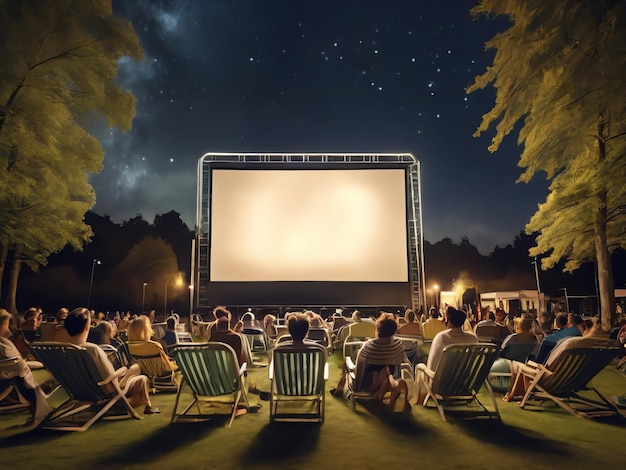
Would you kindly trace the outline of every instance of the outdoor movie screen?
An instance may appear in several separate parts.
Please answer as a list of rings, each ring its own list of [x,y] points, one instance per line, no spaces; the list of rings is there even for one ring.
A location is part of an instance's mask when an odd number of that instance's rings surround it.
[[[297,169],[213,168],[211,172],[209,282],[230,285],[241,283],[262,283],[264,287],[276,283],[286,283],[294,288],[303,283],[321,283],[326,286],[339,283],[367,288],[363,283],[386,283],[408,285],[407,177],[405,168]]]

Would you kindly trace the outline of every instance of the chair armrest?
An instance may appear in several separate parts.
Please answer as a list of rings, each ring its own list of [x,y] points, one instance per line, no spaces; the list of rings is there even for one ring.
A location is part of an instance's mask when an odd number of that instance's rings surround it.
[[[345,362],[346,368],[349,372],[353,372],[356,367],[356,366],[350,356],[346,356],[345,358]]]
[[[274,369],[273,365],[273,361],[271,361],[268,368],[268,375],[270,380],[274,379],[273,378]]]
[[[123,366],[116,370],[110,375],[105,379],[97,383],[97,385],[101,386],[112,382],[114,378],[118,378],[124,376],[128,370],[127,367]]]
[[[325,362],[324,369],[324,380],[328,380],[329,374],[329,367],[328,362]]]
[[[427,364],[419,363],[418,363],[416,367],[416,372],[419,370],[423,372],[425,374],[432,379],[433,378],[435,377],[435,372],[430,369],[425,365]]]
[[[240,376],[244,375],[247,371],[247,362],[244,362],[241,366],[239,370],[239,374]]]

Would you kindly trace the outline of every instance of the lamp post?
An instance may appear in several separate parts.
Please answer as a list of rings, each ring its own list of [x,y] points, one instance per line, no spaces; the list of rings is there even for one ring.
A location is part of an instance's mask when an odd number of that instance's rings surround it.
[[[141,310],[140,314],[143,314],[144,310],[145,300],[145,290],[148,283],[147,282],[143,282],[142,291],[142,301]]]
[[[94,277],[94,273],[96,264],[98,265],[102,264],[100,260],[94,258],[92,262],[89,290],[87,304],[86,308],[89,309],[92,292],[93,283]]]
[[[570,313],[569,307],[569,303],[568,298],[567,288],[561,288],[558,290],[563,290],[564,292],[565,297],[565,301],[567,313]]]
[[[164,304],[164,312],[166,318],[168,315],[167,311],[168,291],[169,280],[167,278],[165,282]],[[180,287],[184,285],[183,278],[182,280],[182,275],[179,273],[175,280],[174,286],[176,287]]]
[[[434,303],[436,308],[439,309],[439,288],[438,284],[434,284],[433,286],[434,294]]]
[[[189,311],[190,319],[193,312],[193,301],[194,287],[192,283],[190,286],[189,284]]]

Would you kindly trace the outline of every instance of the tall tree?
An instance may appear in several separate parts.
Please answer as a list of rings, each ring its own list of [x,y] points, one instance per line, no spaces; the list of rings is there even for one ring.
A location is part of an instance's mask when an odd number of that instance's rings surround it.
[[[84,214],[95,203],[95,195],[87,176],[101,169],[103,154],[100,142],[88,131],[94,124],[104,121],[107,126],[129,130],[134,113],[134,97],[115,84],[118,59],[123,56],[141,57],[142,51],[136,34],[129,21],[112,16],[111,0],[61,0],[50,2],[31,0],[0,0],[0,58],[0,225],[0,253],[14,254],[6,305],[15,313],[17,280],[23,261],[35,268],[46,263],[47,257],[68,244],[79,250],[92,234],[91,230],[84,222]]]
[[[611,251],[626,244],[625,231],[626,227],[624,186],[626,175],[624,160],[626,145],[626,5],[623,0],[598,0],[591,2],[576,0],[483,0],[471,10],[474,17],[481,15],[505,16],[510,22],[509,28],[488,41],[487,48],[496,50],[493,65],[468,88],[468,93],[492,84],[496,90],[495,107],[485,115],[475,135],[479,135],[495,124],[495,135],[489,150],[495,153],[504,138],[521,122],[518,142],[524,146],[518,165],[525,170],[517,181],[528,182],[537,172],[544,172],[552,182],[549,195],[526,227],[527,234],[538,230],[537,246],[530,250],[530,255],[549,254],[542,259],[542,269],[550,268],[562,258],[567,259],[565,270],[576,270],[582,262],[596,258],[602,320],[604,328],[610,327],[615,303],[610,258]]]

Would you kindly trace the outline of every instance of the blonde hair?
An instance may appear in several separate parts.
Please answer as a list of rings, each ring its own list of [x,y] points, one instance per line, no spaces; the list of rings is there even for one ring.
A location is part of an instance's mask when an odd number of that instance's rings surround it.
[[[141,315],[130,322],[127,332],[128,332],[128,341],[148,341],[154,334],[149,317],[145,315]]]

